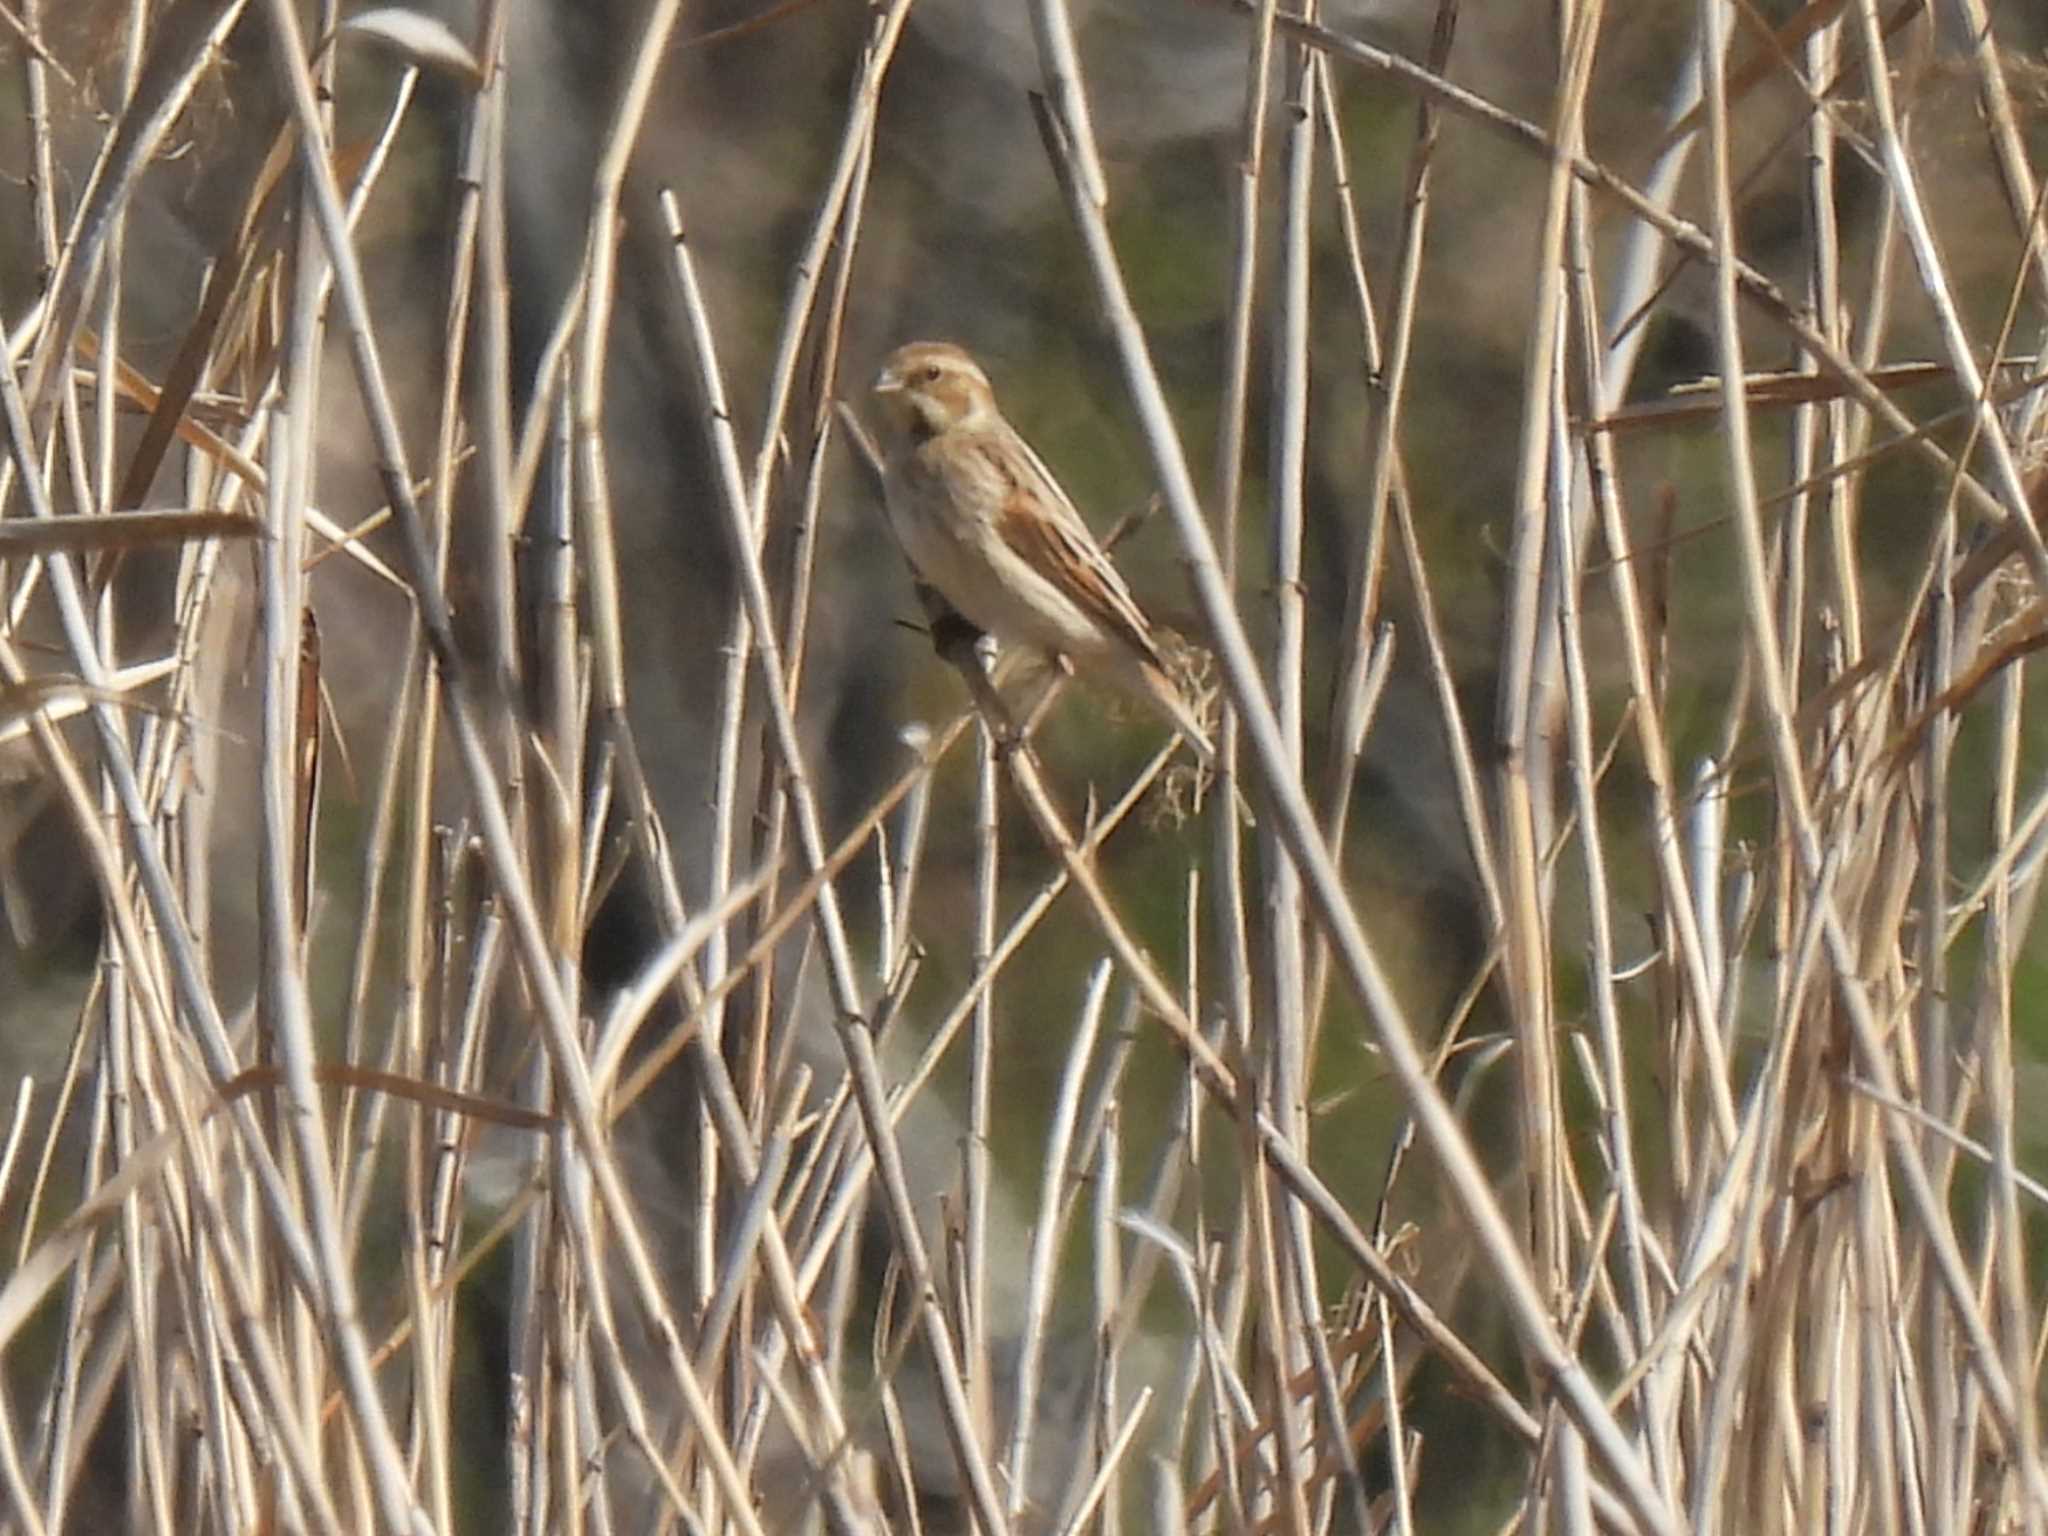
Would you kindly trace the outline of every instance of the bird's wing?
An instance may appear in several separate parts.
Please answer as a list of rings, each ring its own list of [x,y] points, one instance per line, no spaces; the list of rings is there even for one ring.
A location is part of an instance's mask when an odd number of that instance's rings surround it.
[[[1107,630],[1130,645],[1145,661],[1163,667],[1149,624],[1122,578],[1048,468],[1024,439],[1013,431],[1008,435],[1018,452],[1014,461],[1025,467],[1025,479],[1010,482],[996,520],[997,531],[1006,545]]]

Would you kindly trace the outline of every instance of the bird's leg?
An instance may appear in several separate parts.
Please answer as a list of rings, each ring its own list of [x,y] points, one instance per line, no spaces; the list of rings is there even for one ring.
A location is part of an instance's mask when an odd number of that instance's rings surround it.
[[[1024,735],[1028,738],[1034,734],[1054,703],[1064,682],[1073,675],[1072,663],[1057,651],[1046,650],[1042,655],[1051,676],[1034,698],[1025,714]]]
[[[936,653],[961,674],[976,705],[1002,752],[1008,752],[1024,740],[990,676],[981,643],[986,633],[962,616],[933,588],[919,580],[914,587],[927,616],[929,633]]]
[[[961,670],[990,735],[996,756],[1000,760],[1027,746],[1032,722],[1020,726],[995,685],[992,675],[996,644],[983,633],[964,659],[956,664]]]
[[[1000,750],[1004,754],[1027,746],[1050,709],[1066,679],[1072,676],[1072,664],[1059,653],[1049,650],[1041,653],[1049,675],[1040,685],[1023,712],[1023,722],[1010,738],[998,744]]]

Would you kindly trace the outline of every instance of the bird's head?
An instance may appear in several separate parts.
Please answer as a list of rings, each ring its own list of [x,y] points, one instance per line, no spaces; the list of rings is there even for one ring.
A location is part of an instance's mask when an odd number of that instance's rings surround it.
[[[896,424],[920,441],[995,412],[992,389],[984,372],[962,348],[943,342],[914,342],[899,348],[888,356],[871,389]]]

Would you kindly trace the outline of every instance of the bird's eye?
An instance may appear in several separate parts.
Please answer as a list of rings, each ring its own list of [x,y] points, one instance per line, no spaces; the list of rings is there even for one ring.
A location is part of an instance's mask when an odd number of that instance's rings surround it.
[[[936,382],[941,376],[942,371],[937,364],[928,364],[923,371],[923,376],[926,382]]]

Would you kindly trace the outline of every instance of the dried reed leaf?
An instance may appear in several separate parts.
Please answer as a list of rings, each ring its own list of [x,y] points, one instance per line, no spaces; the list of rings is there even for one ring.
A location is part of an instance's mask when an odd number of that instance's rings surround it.
[[[474,88],[482,88],[487,76],[475,54],[444,22],[409,8],[392,6],[365,11],[342,21],[336,36],[352,36],[381,45],[398,53],[408,64],[441,74]]]
[[[259,255],[273,249],[282,223],[282,205],[276,194],[297,142],[290,124],[279,131],[255,178],[230,245],[214,260],[197,311],[159,391],[123,365],[122,385],[153,412],[124,477],[115,506],[137,506],[146,495],[174,435],[226,464],[242,456],[187,416],[191,397],[216,362],[215,338],[233,300],[247,289]],[[241,465],[233,466],[251,486],[263,483],[260,471],[252,477]]]
[[[1664,397],[1630,405],[1601,418],[1577,424],[1580,431],[1617,433],[1689,424],[1720,417],[1719,378],[1708,376],[1673,387]],[[1779,409],[1850,397],[1851,393],[1839,380],[1825,373],[1760,373],[1747,376],[1743,389],[1751,409]],[[1947,364],[1913,362],[1873,368],[1866,377],[1881,390],[1896,391],[1949,379],[1954,372]]]
[[[251,537],[263,534],[262,521],[246,514],[205,507],[127,511],[98,515],[70,515],[46,519],[12,518],[0,520],[0,557],[16,558],[68,553],[121,551],[215,537]]]
[[[323,685],[319,626],[310,605],[301,610],[298,692],[293,740],[295,753],[294,774],[296,848],[295,890],[298,937],[303,942],[312,907],[315,872],[316,827],[321,763]]]

